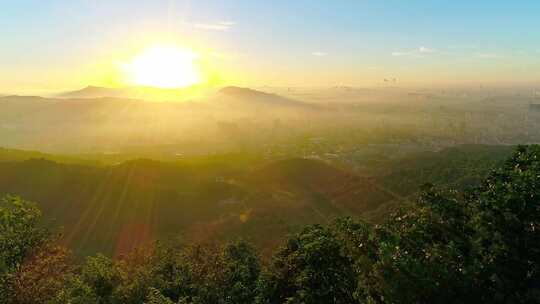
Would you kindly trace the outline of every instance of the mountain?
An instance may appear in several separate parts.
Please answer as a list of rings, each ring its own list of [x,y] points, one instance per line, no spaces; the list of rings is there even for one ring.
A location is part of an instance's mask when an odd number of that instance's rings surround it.
[[[317,160],[300,158],[293,158],[274,162],[269,165],[254,172],[251,176],[251,180],[261,185],[270,192],[275,193],[282,191],[298,193],[302,192],[304,196],[309,197],[323,206],[332,209],[317,213],[332,215],[336,213],[351,214],[366,214],[377,209],[386,202],[399,200],[400,198],[378,186],[373,179],[359,176],[352,172],[337,168],[326,163]]]
[[[461,145],[456,147],[450,147],[437,152],[413,153],[402,158],[389,161],[385,163],[379,163],[373,174],[378,184],[402,196],[410,196],[415,194],[421,185],[429,183],[452,189],[465,189],[478,184],[492,168],[498,166],[513,153],[515,146],[502,145],[498,146],[472,145]]]
[[[7,103],[13,103],[15,102],[19,104],[30,103],[34,103],[46,101],[51,101],[55,99],[51,99],[39,96],[35,96],[15,95],[6,95],[4,96],[0,96],[0,103],[3,107]]]
[[[59,163],[41,159],[32,159],[23,161],[0,161],[0,195],[8,193],[18,194],[27,199],[38,202],[48,222],[63,228],[64,241],[79,254],[102,252],[109,254],[118,254],[150,240],[181,237],[185,240],[231,239],[241,237],[252,240],[263,250],[272,250],[283,236],[305,224],[326,222],[331,218],[341,215],[363,215],[391,201],[393,197],[373,184],[370,180],[357,177],[351,173],[314,160],[294,159],[266,163],[227,159],[222,161],[217,159],[197,162],[184,161],[174,163],[140,159],[114,165],[100,166]],[[259,238],[262,232],[266,238]]]
[[[124,98],[129,94],[129,90],[124,88],[109,88],[94,86],[88,86],[79,90],[66,92],[58,94],[57,97],[64,98],[98,98],[109,97]]]
[[[149,87],[136,87],[110,88],[94,86],[88,86],[79,90],[59,94],[55,97],[68,100],[77,99],[91,99],[106,98],[129,99],[151,101],[183,101],[194,100],[214,106],[225,106],[230,108],[247,109],[251,110],[255,107],[276,108],[313,108],[313,105],[278,95],[247,88],[232,86],[222,88],[217,91],[211,88],[204,88],[195,86],[181,89],[165,89]]]
[[[296,100],[284,97],[276,94],[268,93],[252,89],[232,86],[221,88],[216,95],[211,99],[216,102],[232,107],[253,107],[276,108],[278,107],[292,109],[296,108],[299,109],[316,109],[314,105]]]
[[[376,169],[359,174],[322,161],[303,158],[289,158],[273,160],[246,154],[187,157],[180,161],[159,161],[147,159],[134,159],[118,162],[113,159],[125,159],[129,156],[113,156],[105,162],[99,162],[98,156],[85,156],[81,158],[5,149],[0,150],[0,195],[15,194],[39,203],[49,224],[62,228],[65,243],[82,255],[101,251],[110,255],[118,254],[153,239],[181,238],[186,241],[225,240],[239,238],[250,240],[266,253],[272,250],[286,234],[296,231],[306,224],[325,223],[338,216],[357,216],[372,222],[381,222],[396,205],[408,200],[424,183],[432,181],[442,188],[455,187],[462,189],[478,184],[494,164],[498,164],[511,153],[512,146],[476,146],[466,145],[435,152],[413,154],[402,158],[379,162]]]
[[[106,97],[111,98],[115,98],[134,99],[152,101],[185,101],[190,99],[203,97],[211,94],[214,90],[210,88],[206,88],[201,86],[195,86],[183,88],[166,89],[162,88],[139,86],[135,86],[115,88],[111,88],[95,86],[88,86],[83,89],[61,93],[56,95],[56,97],[67,99],[94,98],[102,98]]]
[[[280,132],[289,131],[297,126],[305,126],[311,119],[310,115],[320,115],[321,111],[308,104],[276,95],[243,88],[228,87],[207,96],[179,102],[151,101],[145,100],[145,96],[135,94],[163,91],[145,91],[141,88],[117,89],[94,87],[88,87],[80,91],[67,93],[55,98],[46,98],[30,96],[12,96],[0,97],[0,146],[43,151],[66,153],[123,151],[130,146],[182,146],[181,148],[171,149],[172,154],[185,153],[198,147],[203,150],[229,149],[258,141],[267,141],[263,136],[274,137]],[[165,90],[166,94],[179,94],[177,90]],[[186,89],[185,94],[197,93]],[[114,97],[97,97],[110,95]]]
[[[267,93],[253,89],[234,86],[228,86],[219,90],[219,94],[220,94],[228,96],[232,96],[246,98],[283,98],[275,94]]]

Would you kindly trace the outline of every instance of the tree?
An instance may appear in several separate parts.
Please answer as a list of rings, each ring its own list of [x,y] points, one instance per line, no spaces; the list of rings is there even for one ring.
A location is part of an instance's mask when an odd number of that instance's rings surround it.
[[[257,282],[260,272],[260,268],[259,259],[253,247],[242,241],[228,244],[222,249],[222,258],[223,280],[217,288],[223,288],[224,294],[223,303],[253,303],[256,295]]]
[[[380,298],[380,294],[376,290],[378,278],[373,275],[373,266],[378,262],[379,244],[379,235],[378,237],[376,226],[365,222],[347,217],[337,219],[332,223],[331,228],[343,248],[343,252],[350,260],[354,261],[353,268],[357,277],[357,285],[356,290],[353,295],[355,299],[361,302],[377,302],[374,300]]]
[[[65,283],[62,290],[56,294],[54,298],[50,300],[48,304],[95,304],[104,303],[104,301],[98,297],[89,285],[82,281],[79,275],[73,274],[65,281]]]
[[[65,248],[48,242],[38,249],[26,259],[14,274],[10,280],[10,284],[11,294],[9,303],[47,303],[57,295],[62,289],[67,279],[73,270],[73,264],[71,263],[70,252]]]
[[[464,303],[477,300],[478,292],[474,287],[474,273],[469,272],[471,265],[471,231],[468,225],[467,207],[455,192],[441,192],[429,185],[424,187],[419,199],[411,206],[406,207],[393,213],[386,222],[376,228],[377,249],[371,271],[361,274],[361,282],[367,282],[359,291],[375,302],[386,303]]]
[[[181,255],[181,264],[185,267],[183,272],[185,276],[184,294],[179,299],[189,302],[196,303],[221,303],[225,304],[242,303],[253,303],[257,290],[257,282],[260,271],[260,266],[258,257],[255,251],[250,245],[243,241],[238,241],[219,246],[212,244],[193,246],[184,249]]]
[[[118,303],[142,303],[145,299],[152,288],[156,287],[158,278],[156,263],[157,261],[156,248],[153,244],[139,248],[115,262],[115,266],[120,276],[120,282],[116,285],[115,296]]]
[[[418,198],[390,214],[384,223],[376,225],[349,218],[338,219],[329,225],[312,225],[291,236],[275,254],[267,267],[262,270],[257,252],[243,240],[222,245],[210,244],[182,247],[164,246],[158,243],[138,250],[116,261],[102,255],[90,256],[78,271],[74,273],[68,250],[54,243],[50,233],[39,226],[40,213],[36,206],[19,198],[9,196],[0,201],[0,253],[1,303],[97,304],[136,303],[158,304],[187,303],[195,304],[272,303],[540,303],[540,146],[522,147],[500,168],[493,171],[480,186],[464,193],[438,189],[432,185],[424,185]]]
[[[55,303],[91,303],[104,304],[115,303],[115,291],[120,282],[120,275],[117,268],[112,260],[104,255],[99,254],[95,256],[87,258],[79,273],[73,276],[66,283],[64,289],[57,298]]]
[[[258,303],[354,303],[353,295],[357,282],[352,260],[344,252],[343,245],[331,230],[319,225],[307,226],[303,231],[290,238],[285,246],[279,250],[273,259],[269,268],[262,276],[259,287]]]
[[[362,301],[380,303],[537,303],[540,299],[540,250],[538,246],[540,239],[540,149],[536,146],[518,148],[515,154],[500,168],[493,171],[481,186],[461,194],[454,191],[440,191],[431,185],[425,186],[419,199],[391,215],[384,224],[370,228],[364,225],[340,225],[361,237],[357,238],[345,237],[345,244],[368,244],[369,250],[350,250],[357,266],[362,260],[357,294]]]
[[[36,204],[24,200],[15,196],[6,196],[0,199],[0,303],[5,302],[11,297],[10,292],[10,281],[12,277],[19,269],[26,257],[37,248],[49,240],[50,234],[47,230],[40,227],[41,213]]]
[[[149,294],[148,295],[144,304],[174,304],[174,302],[168,298],[163,295],[162,295],[160,291],[154,288],[150,288]]]
[[[494,171],[476,191],[469,196],[472,207],[471,223],[475,232],[473,240],[478,252],[477,261],[479,278],[483,281],[482,288],[486,290],[487,300],[500,303],[527,303],[540,301],[540,233],[540,146],[520,146],[509,160],[500,168]]]

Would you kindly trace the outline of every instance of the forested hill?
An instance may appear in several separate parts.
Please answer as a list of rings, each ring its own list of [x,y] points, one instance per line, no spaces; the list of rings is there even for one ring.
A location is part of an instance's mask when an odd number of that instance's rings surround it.
[[[107,166],[95,166],[59,163],[41,159],[31,159],[23,161],[0,162],[0,193],[18,194],[29,200],[39,202],[46,218],[50,223],[63,228],[64,239],[69,246],[81,254],[101,252],[111,255],[118,254],[155,239],[181,237],[190,240],[224,239],[238,237],[251,239],[262,248],[274,248],[277,242],[289,232],[305,224],[324,223],[337,216],[362,214],[394,200],[394,196],[380,188],[370,179],[357,176],[319,161],[300,159],[291,159],[243,167],[237,167],[228,163],[213,162],[193,163],[171,163],[140,159]],[[266,238],[257,237],[264,231]]]
[[[355,172],[316,160],[296,158],[269,160],[247,155],[216,156],[203,158],[199,157],[173,162],[138,159],[114,163],[116,159],[122,160],[123,156],[106,156],[100,159],[96,156],[61,156],[13,150],[0,150],[0,194],[17,194],[28,200],[38,202],[49,225],[61,228],[64,242],[80,256],[100,252],[113,256],[156,239],[179,238],[191,240],[233,239],[239,237],[249,239],[266,253],[274,249],[282,238],[308,224],[325,223],[338,216],[357,216],[371,222],[381,222],[395,206],[404,203],[415,195],[422,184],[432,182],[443,187],[462,187],[476,185],[491,169],[511,153],[512,147],[464,146],[431,153],[424,153],[380,163],[378,167],[370,171]]]
[[[44,226],[38,205],[13,196],[5,196],[0,202],[0,303],[279,303],[540,303],[540,233],[540,146],[518,147],[508,160],[495,169],[476,186],[465,192],[441,189],[429,184],[423,186],[418,197],[388,215],[382,223],[375,224],[351,217],[342,217],[324,224],[309,225],[279,241],[280,245],[269,261],[263,262],[257,249],[245,241],[222,243],[210,242],[152,242],[128,254],[112,259],[101,254],[90,256],[81,264],[74,263],[70,251],[59,243],[57,233]],[[323,187],[324,179],[286,174],[288,170],[306,167],[311,174],[328,169],[323,165],[303,161],[286,161],[260,170],[252,179],[255,184],[260,175],[267,176],[273,185],[286,181],[297,187],[304,185]],[[119,175],[132,170],[133,163],[121,165]],[[144,168],[153,166],[153,162],[136,162]],[[268,237],[266,230],[259,230],[259,239]],[[145,170],[148,180],[157,177]]]

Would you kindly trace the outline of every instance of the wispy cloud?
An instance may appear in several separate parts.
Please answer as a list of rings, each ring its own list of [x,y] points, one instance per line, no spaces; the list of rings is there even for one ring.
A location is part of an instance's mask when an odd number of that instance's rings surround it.
[[[325,56],[328,54],[325,52],[319,51],[315,51],[311,53],[314,56],[320,57]]]
[[[415,49],[403,51],[396,51],[391,53],[392,56],[399,57],[409,56],[410,57],[423,57],[424,55],[433,54],[438,52],[436,49],[430,48],[423,46],[421,46]]]
[[[427,54],[436,52],[436,50],[422,46],[420,48],[419,46],[418,52],[420,53]]]
[[[475,56],[475,57],[485,59],[495,59],[500,58],[502,57],[498,54],[494,53],[477,53]]]
[[[219,21],[221,22],[211,23],[192,23],[192,26],[197,29],[207,30],[220,31],[226,31],[232,28],[236,23],[232,21]]]
[[[489,52],[483,52],[475,47],[462,48],[456,47],[450,47],[445,50],[436,49],[423,46],[413,49],[392,52],[391,55],[395,57],[399,57],[422,58],[435,55],[442,56],[465,56],[469,58],[471,57],[481,59],[497,59],[505,57],[499,53]],[[452,49],[452,51],[448,51],[448,49]],[[470,50],[477,50],[473,52]]]

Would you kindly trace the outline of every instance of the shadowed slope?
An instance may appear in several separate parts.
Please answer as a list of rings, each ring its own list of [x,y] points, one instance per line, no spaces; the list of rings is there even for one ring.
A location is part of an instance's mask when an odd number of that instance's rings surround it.
[[[184,162],[176,164],[145,160],[134,160],[117,165],[104,167],[61,164],[49,161],[35,159],[19,162],[0,162],[0,193],[16,193],[28,199],[41,203],[45,216],[56,224],[64,227],[64,239],[79,253],[105,252],[110,254],[124,252],[151,239],[183,236],[185,240],[223,239],[239,237],[252,238],[262,248],[272,248],[281,237],[304,224],[324,222],[333,217],[345,214],[360,214],[376,205],[393,199],[368,181],[325,164],[310,160],[291,160],[268,164],[261,169],[250,172],[250,167],[232,170],[230,164],[217,162],[196,164]],[[266,238],[258,238],[264,231]]]

